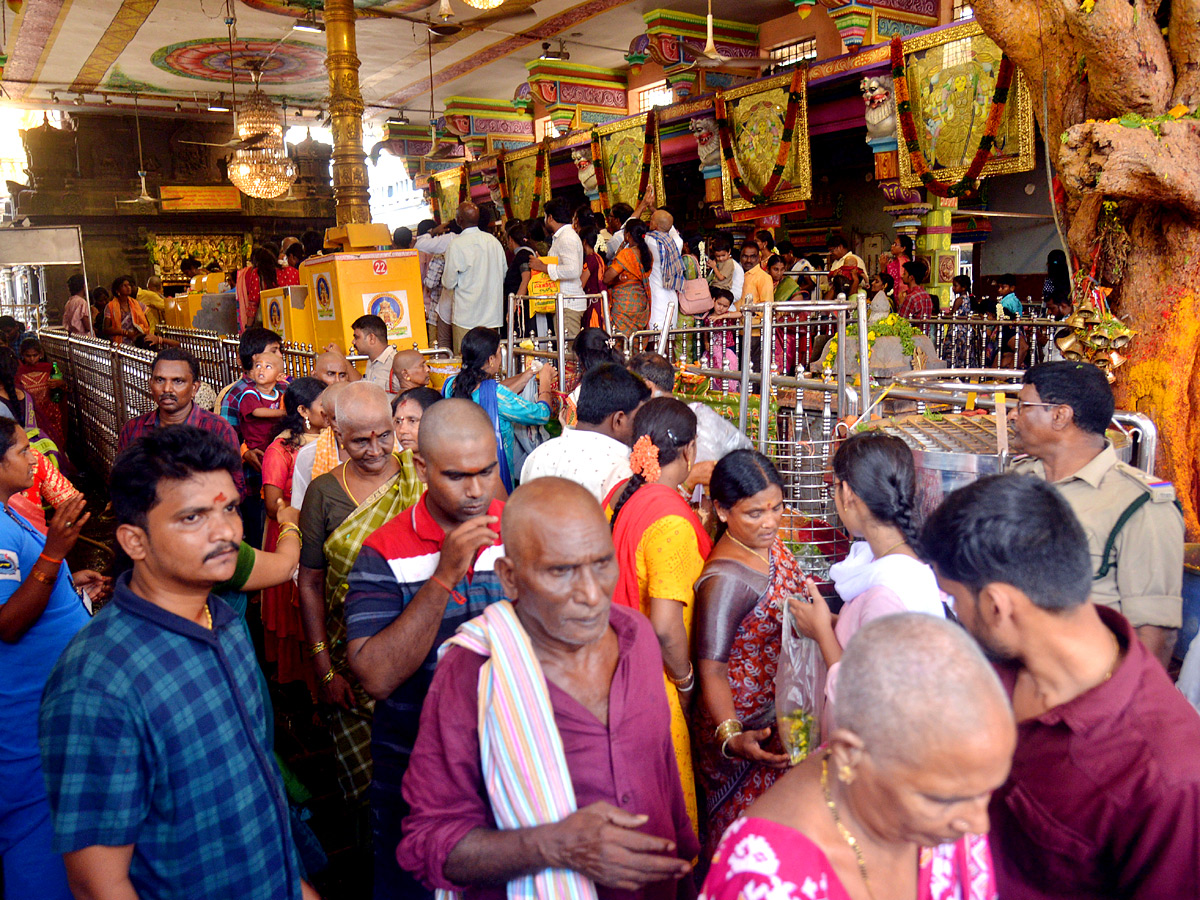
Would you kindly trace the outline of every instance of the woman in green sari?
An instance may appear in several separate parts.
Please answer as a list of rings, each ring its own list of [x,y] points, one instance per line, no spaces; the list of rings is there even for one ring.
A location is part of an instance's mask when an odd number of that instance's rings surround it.
[[[366,793],[371,781],[370,737],[373,702],[348,668],[343,604],[347,589],[346,581],[367,535],[419,500],[423,488],[416,475],[411,450],[396,454],[390,404],[383,388],[363,380],[345,387],[336,399],[335,430],[348,460],[313,480],[306,493],[299,523],[303,538],[299,576],[302,621],[323,714],[334,739],[339,782],[348,803],[365,811]]]
[[[798,365],[801,333],[797,328],[780,328],[775,331],[774,362],[779,374],[794,375]],[[797,282],[790,276],[785,274],[786,265],[779,255],[771,255],[768,260],[766,267],[774,285],[774,303],[781,303],[791,300],[807,299]],[[804,312],[786,312],[780,311],[773,316],[777,324],[792,324],[801,322],[808,317]]]

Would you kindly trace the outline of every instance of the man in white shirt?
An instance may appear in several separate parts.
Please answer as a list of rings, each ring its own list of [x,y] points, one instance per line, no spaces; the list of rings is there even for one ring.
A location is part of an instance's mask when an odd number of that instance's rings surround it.
[[[541,477],[562,477],[580,484],[602,503],[612,488],[630,476],[629,458],[634,414],[650,397],[651,391],[647,384],[623,367],[607,362],[590,370],[583,377],[577,410],[578,422],[576,428],[564,431],[562,436],[543,442],[526,459],[521,474],[522,484]]]
[[[558,282],[564,310],[564,338],[571,341],[579,332],[587,302],[581,279],[583,271],[584,253],[582,241],[571,225],[572,212],[569,201],[563,197],[555,197],[545,204],[545,223],[547,232],[554,235],[548,255],[557,258],[557,263],[546,264],[538,257],[532,257],[529,264],[531,269],[547,273],[550,279]]]
[[[364,379],[373,383],[392,393],[389,382],[396,350],[387,340],[386,325],[379,316],[368,314],[359,317],[352,324],[353,345],[356,351],[366,356],[368,360],[365,370]]]
[[[445,254],[445,267],[442,279],[443,288],[454,292],[451,314],[453,349],[458,352],[462,337],[471,329],[477,327],[500,328],[503,322],[504,305],[503,285],[507,262],[503,247],[494,236],[479,229],[479,208],[469,201],[459,206],[456,218],[462,230],[451,242]]]
[[[647,281],[649,287],[651,306],[649,325],[653,329],[663,329],[674,325],[666,322],[670,304],[677,301],[677,291],[666,286],[663,279],[662,248],[652,233],[648,233],[646,243],[654,260]],[[672,215],[665,210],[660,209],[651,214],[650,225],[652,230],[664,236],[675,244],[677,251],[682,252],[683,244],[682,238],[674,227]]]
[[[418,251],[422,278],[423,298],[429,330],[430,343],[449,348],[452,342],[451,311],[452,291],[443,291],[441,283],[444,266],[444,255],[455,235],[448,231],[448,224],[439,225],[432,219],[420,221],[413,247]],[[442,299],[446,301],[443,308]]]

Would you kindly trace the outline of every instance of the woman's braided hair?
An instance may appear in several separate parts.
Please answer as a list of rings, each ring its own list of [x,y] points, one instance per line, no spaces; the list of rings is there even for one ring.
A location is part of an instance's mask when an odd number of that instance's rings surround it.
[[[834,474],[839,481],[846,482],[879,522],[892,525],[899,529],[912,549],[919,553],[920,524],[917,509],[916,473],[911,450],[900,438],[875,431],[868,431],[853,435],[840,446],[833,460]]]
[[[658,467],[667,466],[675,460],[686,446],[696,439],[697,420],[695,414],[686,404],[669,397],[660,397],[648,401],[640,407],[634,418],[633,435],[635,442],[640,438],[647,436],[657,450]],[[612,523],[614,527],[620,511],[637,490],[649,481],[641,472],[635,472],[630,478],[615,503],[613,509]]]

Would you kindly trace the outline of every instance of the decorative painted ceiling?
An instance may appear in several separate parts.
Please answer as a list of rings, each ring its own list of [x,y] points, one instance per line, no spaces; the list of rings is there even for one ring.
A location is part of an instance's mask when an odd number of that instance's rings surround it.
[[[294,106],[320,108],[327,94],[323,35],[292,29],[312,9],[318,18],[322,0],[232,0],[234,40],[230,41],[226,0],[5,0],[7,42],[0,81],[10,103],[36,107],[53,101],[97,108],[109,100],[122,106],[137,92],[146,106],[189,114],[202,111],[219,91],[229,94],[231,73],[240,93],[251,83],[250,67],[261,63],[263,89]],[[431,48],[437,114],[445,108],[440,98],[451,95],[509,100],[528,75],[526,63],[539,55],[542,42],[564,40],[573,61],[599,67],[623,68],[631,39],[647,30],[641,14],[658,6],[703,15],[707,0],[507,0],[497,12],[533,12],[471,29],[470,20],[482,14],[459,0],[450,0],[455,22],[468,26],[456,35],[427,45],[428,30],[421,24],[370,15],[376,10],[433,17],[439,0],[356,0],[362,14],[356,27],[361,80],[369,116],[384,117],[390,108],[405,107],[414,122],[426,119],[430,101],[429,52]],[[713,0],[713,15],[754,25],[794,11],[792,0]]]

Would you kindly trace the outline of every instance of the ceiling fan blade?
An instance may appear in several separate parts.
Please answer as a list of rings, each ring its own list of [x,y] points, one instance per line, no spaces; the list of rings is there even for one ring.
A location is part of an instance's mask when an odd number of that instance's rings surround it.
[[[234,139],[221,143],[203,142],[183,140],[179,140],[178,143],[226,149],[240,150],[252,148],[258,145],[264,138],[268,136],[268,132],[261,132],[249,136],[244,139]]]

